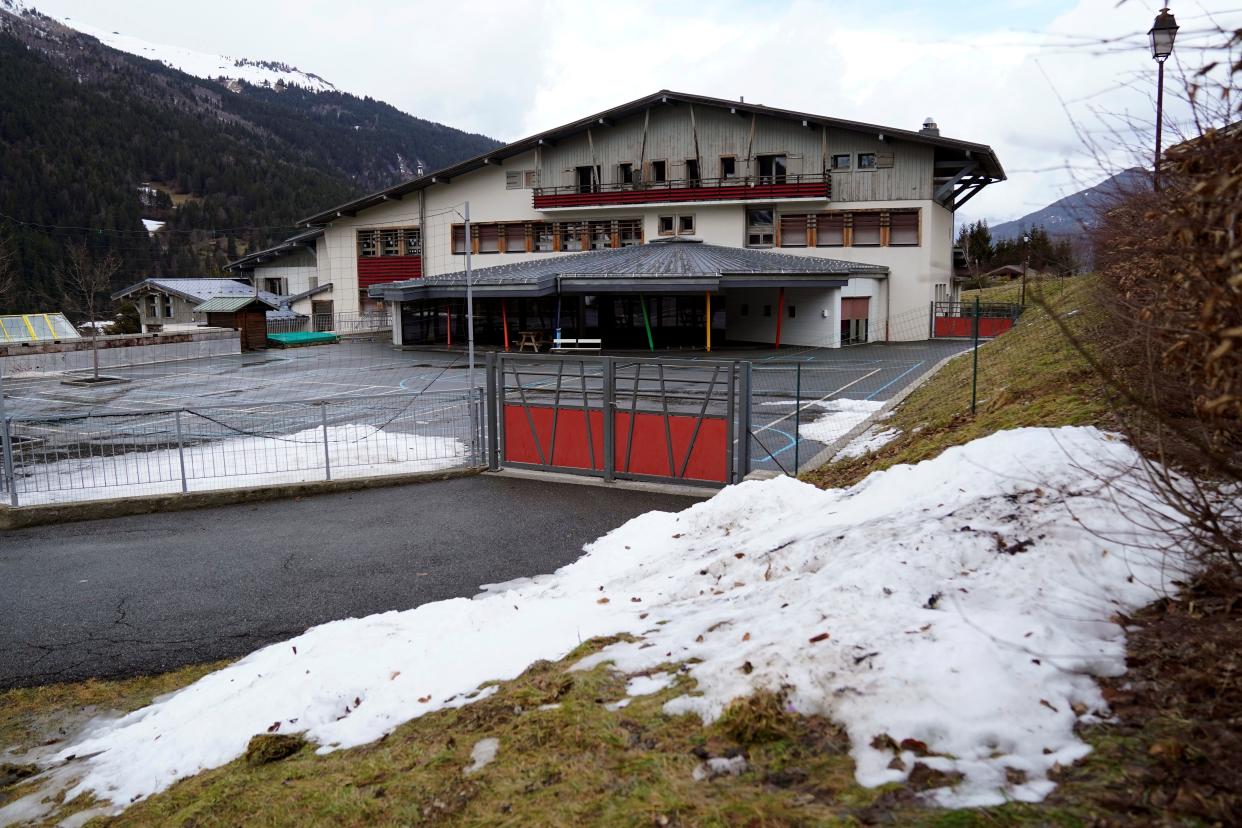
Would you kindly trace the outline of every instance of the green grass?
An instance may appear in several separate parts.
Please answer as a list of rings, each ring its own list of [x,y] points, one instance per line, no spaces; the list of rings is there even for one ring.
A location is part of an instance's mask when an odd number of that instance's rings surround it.
[[[1005,279],[980,289],[962,290],[961,301],[965,303],[972,303],[977,296],[981,302],[1006,303],[1018,303],[1021,298],[1021,278],[1012,280]],[[1075,283],[1083,281],[1084,277],[1055,278],[1042,276],[1028,276],[1026,301],[1028,306],[1042,298],[1053,302],[1062,291],[1067,289]]]
[[[978,357],[979,364],[976,412],[971,414],[972,356],[969,352],[952,360],[898,406],[883,427],[897,429],[898,436],[874,453],[830,464],[802,475],[805,480],[826,487],[850,485],[872,472],[900,463],[915,463],[935,456],[949,446],[959,445],[1001,430],[1027,426],[1109,425],[1110,409],[1103,387],[1048,313],[1056,313],[1074,334],[1087,337],[1098,318],[1094,298],[1094,279],[1088,276],[1066,278],[1064,286],[1049,284],[1047,309],[1030,304],[1015,328],[998,338],[980,346]]]

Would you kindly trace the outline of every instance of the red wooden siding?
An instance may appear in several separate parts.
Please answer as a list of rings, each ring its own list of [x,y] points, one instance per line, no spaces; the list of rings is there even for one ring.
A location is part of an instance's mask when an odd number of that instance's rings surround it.
[[[828,181],[811,181],[813,182],[744,184],[723,186],[651,188],[594,192],[564,192],[543,194],[537,189],[533,196],[534,209],[583,206],[699,201],[772,199],[812,197],[827,198],[830,194]]]
[[[390,256],[388,257],[369,257],[357,259],[358,283],[360,288],[366,288],[375,285],[411,279],[421,278],[421,256]]]
[[[603,411],[590,409],[588,418],[581,409],[561,408],[556,416],[556,446],[552,455],[551,439],[554,407],[504,404],[504,459],[509,462],[597,470],[603,470]],[[639,413],[635,417],[632,451],[626,464],[627,447],[630,439],[630,412],[617,412],[615,416],[615,466],[617,473],[666,477],[679,476],[695,427],[696,417],[672,415],[669,419],[675,469],[670,472],[663,414]],[[727,483],[727,425],[724,418],[709,418],[702,420],[684,475],[685,479]]]

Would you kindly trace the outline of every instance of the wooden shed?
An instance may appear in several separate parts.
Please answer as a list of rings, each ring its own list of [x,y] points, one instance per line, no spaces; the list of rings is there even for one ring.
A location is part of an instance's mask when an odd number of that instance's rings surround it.
[[[207,324],[212,327],[231,328],[240,332],[240,344],[243,351],[265,349],[267,345],[267,312],[276,308],[273,304],[256,296],[222,296],[208,300],[194,308],[194,312],[206,314]]]

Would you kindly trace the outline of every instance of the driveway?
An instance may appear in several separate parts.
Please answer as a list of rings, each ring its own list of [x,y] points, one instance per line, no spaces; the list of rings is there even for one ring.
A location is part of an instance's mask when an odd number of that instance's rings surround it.
[[[322,622],[417,606],[425,602],[477,594],[479,585],[550,572],[580,556],[582,545],[649,510],[682,510],[697,501],[692,497],[601,487],[484,476],[291,500],[33,528],[0,534],[0,689],[98,677],[118,677],[166,671],[188,664],[238,656]]]

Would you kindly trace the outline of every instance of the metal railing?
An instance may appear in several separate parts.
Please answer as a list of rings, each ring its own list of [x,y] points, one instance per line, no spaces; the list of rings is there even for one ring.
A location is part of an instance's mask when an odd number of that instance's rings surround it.
[[[268,333],[329,332],[340,334],[371,333],[392,330],[392,316],[386,311],[376,312],[316,314],[291,320],[276,320],[267,322]]]
[[[136,413],[7,418],[3,423],[3,460],[0,491],[11,506],[189,492],[420,472],[482,465],[485,440],[481,391],[325,399],[245,405],[163,409]]]
[[[831,175],[827,173],[783,173],[778,175],[733,175],[728,178],[706,179],[669,179],[662,181],[613,181],[607,182],[597,181],[590,185],[580,184],[534,187],[534,197],[564,195],[587,195],[605,192],[643,192],[655,190],[722,189],[726,187],[753,187],[761,191],[766,187],[803,184],[821,184],[826,187],[831,180]]]

